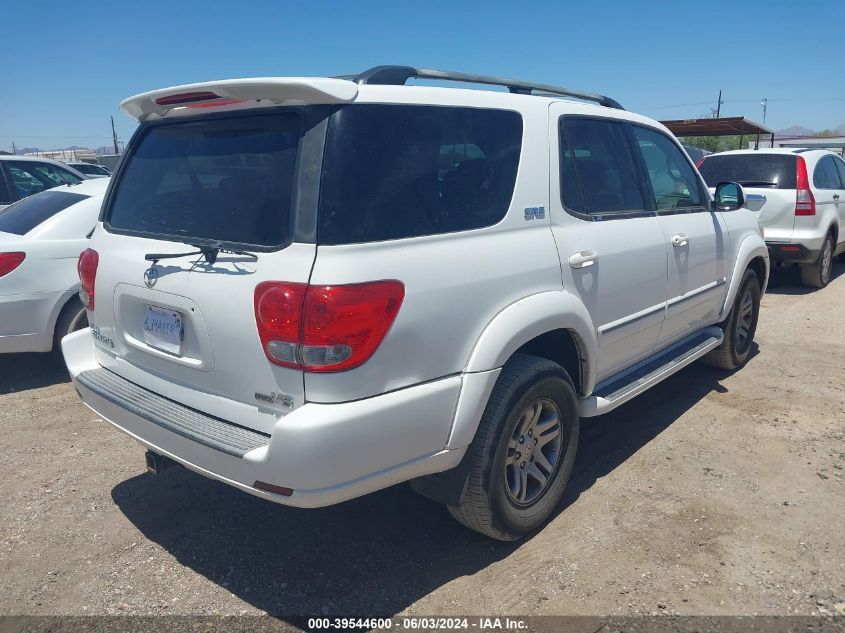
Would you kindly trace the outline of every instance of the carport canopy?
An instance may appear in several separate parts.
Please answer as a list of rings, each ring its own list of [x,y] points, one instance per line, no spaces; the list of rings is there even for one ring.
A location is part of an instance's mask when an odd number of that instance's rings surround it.
[[[744,117],[724,117],[720,118],[709,118],[674,120],[661,121],[675,136],[682,137],[709,136],[750,135],[773,135],[774,131],[762,125]]]
[[[759,147],[760,134],[769,136],[770,147],[774,147],[774,131],[758,123],[744,117],[723,117],[721,118],[708,118],[660,121],[677,137],[726,136],[740,135],[740,147],[745,136],[756,135],[755,148]]]

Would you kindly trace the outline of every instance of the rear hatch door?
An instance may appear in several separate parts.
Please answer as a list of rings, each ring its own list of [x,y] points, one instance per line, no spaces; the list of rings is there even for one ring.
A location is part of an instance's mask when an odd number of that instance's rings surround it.
[[[254,310],[255,285],[271,279],[307,284],[316,252],[314,243],[294,243],[298,206],[303,198],[300,158],[306,127],[302,108],[277,108],[247,114],[186,119],[143,126],[136,137],[105,206],[102,229],[98,229],[91,244],[100,256],[96,279],[95,309],[92,321],[100,363],[125,378],[188,406],[263,432],[270,432],[276,419],[304,402],[303,374],[299,369],[277,366],[267,360],[258,336]]]
[[[731,181],[741,184],[748,198],[747,207],[759,214],[759,222],[771,234],[786,236],[790,235],[794,226],[796,193],[796,156],[792,154],[768,154],[756,153],[710,155],[700,164],[699,169],[712,193],[718,183]]]

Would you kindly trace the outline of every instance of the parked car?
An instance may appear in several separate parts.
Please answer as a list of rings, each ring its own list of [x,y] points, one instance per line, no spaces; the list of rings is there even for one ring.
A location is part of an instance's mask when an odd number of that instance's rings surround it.
[[[693,162],[698,165],[705,157],[712,154],[712,152],[690,145],[684,144],[683,146],[688,155]]]
[[[67,334],[87,326],[86,312],[78,297],[79,282],[76,267],[79,255],[87,246],[87,235],[96,224],[100,206],[108,180],[99,179],[59,187],[35,194],[0,211],[0,353],[15,352],[47,352],[59,348],[58,341]]]
[[[66,336],[61,345],[75,385],[88,407],[148,448],[147,463],[153,471],[172,461],[267,500],[303,508],[329,505],[411,479],[416,491],[445,503],[459,522],[497,539],[516,539],[543,524],[560,502],[575,460],[580,419],[614,409],[700,357],[721,368],[740,368],[751,355],[760,299],[768,280],[768,254],[754,213],[743,209],[743,188],[731,182],[717,188],[714,205],[701,177],[676,139],[657,121],[626,111],[611,98],[544,85],[404,67],[379,67],[352,78],[276,78],[232,80],[175,87],[131,97],[121,107],[141,122],[114,177],[89,248],[80,257],[81,294],[92,328]],[[402,85],[413,77],[505,85],[507,92]]]
[[[827,150],[797,149],[766,149],[724,152],[707,157],[700,165],[701,173],[711,188],[725,179],[734,180],[743,185],[750,199],[750,207],[758,212],[772,262],[799,264],[803,283],[809,287],[822,288],[830,281],[833,257],[845,251],[845,232],[839,229],[845,226],[845,162],[836,154]]]
[[[11,155],[0,155],[0,210],[16,201],[59,185],[76,184],[88,179],[86,175],[60,162],[45,158]]]
[[[105,166],[97,164],[82,162],[72,162],[66,164],[69,166],[86,175],[91,178],[106,178],[111,176],[112,172]]]

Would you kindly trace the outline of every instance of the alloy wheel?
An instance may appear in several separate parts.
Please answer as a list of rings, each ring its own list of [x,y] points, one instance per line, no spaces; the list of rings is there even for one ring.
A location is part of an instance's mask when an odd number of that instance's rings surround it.
[[[538,500],[548,488],[554,478],[561,460],[563,443],[561,414],[556,404],[548,398],[539,398],[528,405],[522,412],[509,442],[505,462],[505,479],[507,496],[512,503],[521,506],[529,506]]]
[[[826,284],[830,277],[832,261],[832,250],[831,241],[829,238],[825,243],[822,253],[821,260],[821,278],[823,283]]]
[[[734,348],[740,354],[744,352],[750,343],[751,337],[750,333],[753,321],[754,303],[752,292],[747,289],[742,295],[739,306],[739,311],[734,332]]]

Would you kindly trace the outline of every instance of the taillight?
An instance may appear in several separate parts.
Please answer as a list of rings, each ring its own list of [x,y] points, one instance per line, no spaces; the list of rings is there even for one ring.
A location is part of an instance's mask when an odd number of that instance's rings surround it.
[[[799,156],[796,159],[796,199],[795,216],[812,216],[816,214],[816,209],[815,200],[811,190],[810,190],[806,163],[803,157]]]
[[[99,258],[97,251],[89,248],[81,253],[78,262],[78,273],[80,281],[80,286],[79,295],[84,307],[88,310],[93,310],[95,306],[95,281]]]
[[[298,367],[298,349],[301,332],[302,309],[307,288],[306,284],[274,282],[263,282],[256,287],[254,298],[255,316],[261,343],[266,355],[271,362],[285,366]]]
[[[359,366],[372,356],[390,329],[404,298],[404,285],[398,281],[379,281],[359,284],[331,286],[315,286],[278,282],[265,282],[258,285],[255,292],[255,315],[262,346],[269,360],[275,364],[299,368],[313,372],[330,372],[347,370]]]
[[[699,160],[696,164],[696,168],[698,169],[704,161],[706,157],[706,156],[699,159]]]
[[[2,277],[19,267],[27,255],[23,252],[6,252],[4,253],[0,253],[0,277]]]

